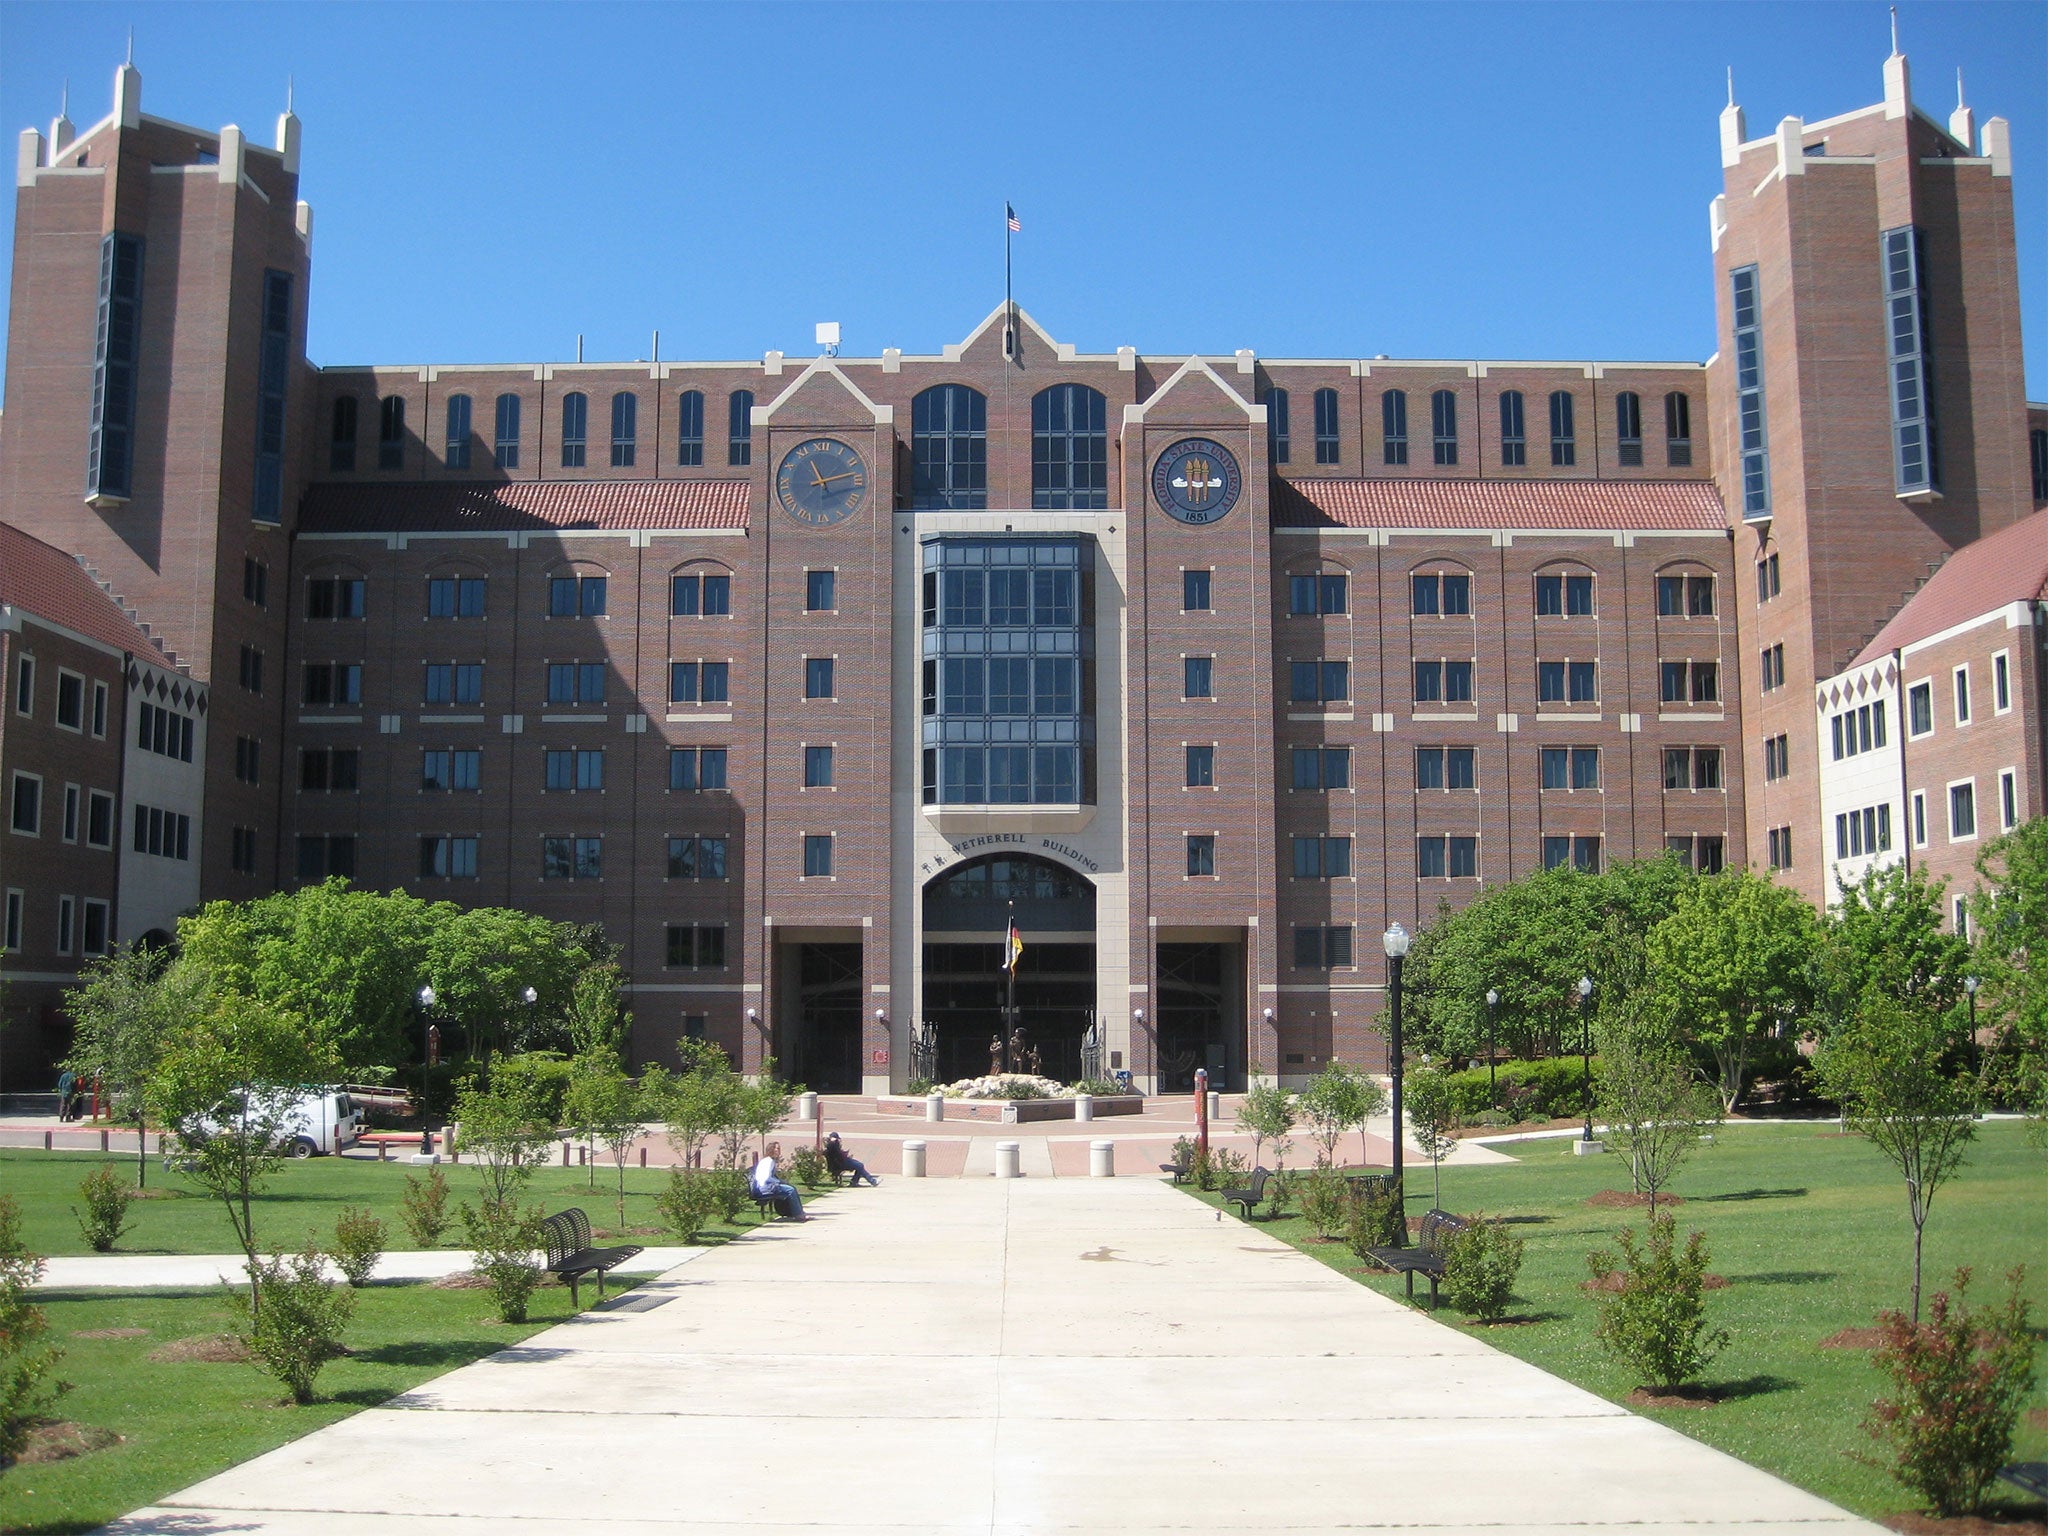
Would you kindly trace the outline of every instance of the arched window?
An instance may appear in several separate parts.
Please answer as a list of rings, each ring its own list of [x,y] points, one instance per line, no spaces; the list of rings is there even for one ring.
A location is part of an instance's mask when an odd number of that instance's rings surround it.
[[[496,465],[501,468],[513,468],[518,466],[521,416],[521,399],[516,393],[503,393],[497,397],[494,447]]]
[[[1689,398],[1685,392],[1670,392],[1665,397],[1667,440],[1667,462],[1670,467],[1689,467],[1692,463]]]
[[[1406,395],[1404,390],[1390,389],[1382,394],[1383,446],[1384,464],[1389,465],[1404,465],[1408,463],[1408,435]]]
[[[405,401],[400,395],[381,398],[379,405],[379,468],[389,470],[403,468],[405,428]]]
[[[335,398],[332,408],[330,444],[330,469],[339,472],[353,471],[355,467],[359,407],[356,397],[346,395]]]
[[[1433,461],[1439,466],[1455,466],[1458,461],[1457,397],[1453,391],[1444,389],[1435,391],[1432,396]]]
[[[1560,563],[1545,568],[1534,575],[1536,611],[1537,617],[1593,617],[1596,613],[1594,573],[1584,565],[1573,563]]]
[[[1616,395],[1616,429],[1619,464],[1625,467],[1637,467],[1642,465],[1641,419],[1640,398],[1636,393],[1624,391]]]
[[[1033,401],[1033,507],[1051,509],[1101,510],[1107,508],[1107,445],[1105,396],[1092,388],[1077,384],[1060,384],[1040,392]]]
[[[637,396],[630,392],[621,391],[613,396],[611,404],[611,463],[613,467],[631,467],[635,464],[637,437]]]
[[[1267,394],[1269,458],[1274,465],[1285,464],[1290,461],[1291,439],[1289,392],[1283,388],[1271,388]]]
[[[986,507],[986,397],[965,385],[947,384],[926,389],[913,400],[912,477],[912,507],[917,508],[950,508],[977,509]]]
[[[1524,396],[1519,390],[1502,391],[1499,400],[1501,433],[1501,461],[1504,466],[1521,466],[1526,464],[1526,446]]]
[[[472,403],[470,395],[458,393],[448,397],[446,409],[446,435],[444,457],[446,468],[466,471],[470,466],[470,441],[472,421]]]
[[[586,463],[587,423],[587,398],[582,392],[570,392],[562,398],[561,467],[584,467]]]
[[[692,390],[683,393],[679,399],[678,424],[678,466],[699,467],[704,463],[704,399],[701,392]]]
[[[751,414],[754,404],[754,394],[746,389],[732,392],[729,403],[729,425],[728,464],[735,466],[749,465],[751,461]]]
[[[1337,464],[1340,460],[1339,415],[1338,392],[1332,388],[1321,388],[1314,392],[1315,434],[1315,451],[1317,464]]]
[[[1571,466],[1575,464],[1575,419],[1573,395],[1568,391],[1553,391],[1549,398],[1551,437],[1551,462],[1553,466]]]

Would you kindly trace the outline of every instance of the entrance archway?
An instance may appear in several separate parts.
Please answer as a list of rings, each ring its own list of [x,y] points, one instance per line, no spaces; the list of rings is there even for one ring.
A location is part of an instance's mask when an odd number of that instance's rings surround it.
[[[924,889],[923,1030],[930,1057],[920,1068],[941,1083],[990,1072],[993,1046],[1017,1029],[1043,1075],[1069,1081],[1081,1074],[1084,1037],[1096,1020],[1095,888],[1085,876],[1053,861],[1027,854],[997,854],[968,861],[935,877]],[[1005,967],[1007,930],[1014,915],[1023,945],[1012,986]],[[1014,995],[1014,1018],[1005,1012]]]

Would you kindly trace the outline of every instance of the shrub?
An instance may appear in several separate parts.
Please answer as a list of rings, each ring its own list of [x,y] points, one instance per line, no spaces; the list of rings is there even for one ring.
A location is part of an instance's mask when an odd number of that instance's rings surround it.
[[[930,1078],[917,1077],[910,1079],[906,1085],[905,1093],[909,1096],[922,1097],[927,1095],[939,1086]]]
[[[1337,1236],[1346,1227],[1348,1187],[1342,1177],[1326,1166],[1319,1166],[1298,1175],[1294,1188],[1304,1216],[1318,1235],[1326,1239]]]
[[[1364,1260],[1372,1247],[1405,1247],[1407,1237],[1404,1199],[1400,1184],[1390,1178],[1357,1184],[1344,1180],[1344,1236],[1355,1257]]]
[[[533,1253],[539,1242],[539,1211],[521,1208],[515,1200],[485,1201],[480,1208],[464,1203],[461,1212],[469,1246],[474,1250],[473,1270],[486,1280],[501,1320],[507,1323],[524,1323],[531,1294],[541,1280],[542,1270]]]
[[[1184,1135],[1176,1138],[1172,1146],[1170,1161],[1176,1164],[1184,1165],[1192,1168],[1197,1154],[1197,1145],[1194,1138]]]
[[[748,1173],[735,1168],[718,1168],[704,1171],[710,1183],[715,1208],[721,1220],[727,1224],[733,1223],[750,1201]]]
[[[237,1290],[230,1294],[247,1323],[242,1339],[259,1366],[285,1384],[296,1404],[311,1403],[315,1378],[326,1362],[344,1352],[340,1338],[353,1313],[355,1299],[350,1289],[327,1278],[322,1254],[310,1244],[302,1253],[259,1259],[251,1271],[257,1298],[253,1304]]]
[[[693,1170],[677,1167],[671,1169],[668,1184],[655,1198],[655,1208],[665,1226],[684,1244],[694,1243],[719,1207],[715,1171]]]
[[[351,1287],[360,1287],[365,1284],[387,1247],[387,1226],[366,1208],[344,1207],[336,1221],[333,1244],[328,1253]]]
[[[1288,1205],[1293,1202],[1298,1171],[1282,1168],[1273,1173],[1266,1186],[1266,1201],[1269,1217],[1276,1218],[1285,1215]]]
[[[1452,1235],[1444,1249],[1444,1290],[1453,1306],[1472,1317],[1493,1322],[1505,1313],[1524,1256],[1524,1240],[1500,1221],[1475,1218],[1461,1231]]]
[[[1247,1157],[1242,1153],[1229,1148],[1213,1147],[1209,1152],[1208,1167],[1214,1183],[1211,1187],[1219,1189],[1245,1187],[1249,1181],[1251,1166]]]
[[[427,1249],[435,1247],[452,1222],[448,1208],[448,1183],[439,1166],[428,1167],[424,1178],[407,1173],[400,1205],[401,1221],[418,1248]]]
[[[110,1252],[127,1227],[129,1203],[135,1193],[110,1167],[102,1165],[87,1175],[80,1185],[80,1192],[86,1207],[82,1214],[75,1210],[84,1239],[95,1252]]]
[[[1667,1213],[1650,1218],[1647,1239],[1639,1246],[1633,1230],[1623,1229],[1618,1235],[1620,1262],[1606,1249],[1587,1257],[1594,1279],[1602,1285],[1596,1337],[1603,1347],[1655,1389],[1670,1390],[1694,1378],[1730,1342],[1727,1330],[1708,1327],[1703,1300],[1703,1282],[1707,1260],[1704,1233],[1692,1232],[1682,1250],[1675,1243],[1675,1220]],[[1620,1275],[1619,1290],[1604,1289],[1613,1275]]]
[[[787,1170],[790,1177],[807,1189],[815,1190],[833,1182],[822,1153],[811,1147],[799,1147],[787,1157]]]
[[[2034,1340],[2027,1326],[2028,1303],[2019,1294],[2023,1273],[2018,1267],[2009,1274],[2010,1290],[2002,1305],[1987,1305],[1972,1313],[1964,1302],[1971,1271],[1962,1267],[1955,1274],[1953,1302],[1947,1291],[1934,1294],[1926,1323],[1916,1324],[1899,1311],[1886,1311],[1879,1319],[1883,1337],[1873,1361],[1891,1380],[1893,1396],[1876,1400],[1865,1428],[1873,1437],[1890,1444],[1896,1458],[1894,1476],[1928,1500],[1934,1514],[1943,1518],[1977,1513],[1997,1472],[2010,1455],[2015,1423],[2032,1389]]]
[[[1098,1097],[1120,1095],[1125,1091],[1114,1079],[1099,1077],[1078,1080],[1070,1086],[1075,1094],[1085,1094]]]
[[[1523,1120],[1569,1117],[1583,1111],[1584,1065],[1577,1056],[1560,1056],[1540,1059],[1501,1062],[1497,1068],[1497,1096],[1501,1107]],[[1466,1122],[1478,1121],[1488,1110],[1488,1071],[1482,1067],[1444,1074],[1444,1085],[1457,1118]],[[1594,1091],[1599,1093],[1602,1061],[1596,1056],[1592,1061]]]
[[[28,1298],[44,1269],[43,1257],[30,1252],[21,1239],[19,1209],[13,1197],[0,1195],[0,1472],[4,1472],[21,1449],[30,1428],[50,1411],[56,1399],[70,1384],[48,1379],[61,1353],[40,1342],[48,1329],[47,1315]]]

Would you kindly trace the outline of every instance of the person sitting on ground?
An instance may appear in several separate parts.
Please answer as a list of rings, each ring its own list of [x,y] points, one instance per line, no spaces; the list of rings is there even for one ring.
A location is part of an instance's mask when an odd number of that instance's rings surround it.
[[[852,1173],[851,1187],[858,1187],[864,1177],[871,1186],[879,1185],[879,1179],[867,1170],[864,1164],[850,1156],[846,1151],[837,1132],[827,1134],[824,1145],[824,1150],[828,1171],[836,1176],[843,1173]]]
[[[770,1142],[750,1175],[750,1187],[757,1196],[773,1199],[781,1214],[798,1221],[806,1220],[800,1195],[794,1186],[780,1180],[777,1174],[777,1165],[781,1152],[779,1142]]]

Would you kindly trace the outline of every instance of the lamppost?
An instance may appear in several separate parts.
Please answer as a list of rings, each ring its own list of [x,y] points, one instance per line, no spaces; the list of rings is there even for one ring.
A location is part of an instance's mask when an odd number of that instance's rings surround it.
[[[1485,995],[1488,1013],[1489,1095],[1489,1109],[1498,1108],[1496,1081],[1497,1036],[1497,1012],[1499,1001],[1499,991],[1490,988]]]
[[[1402,975],[1403,963],[1410,947],[1411,937],[1397,921],[1383,934],[1383,947],[1388,960],[1391,1019],[1390,1037],[1392,1137],[1392,1173],[1397,1193],[1405,1208],[1405,1193],[1403,1187],[1403,1130],[1402,1107],[1403,1067],[1402,1025]]]
[[[431,1069],[434,1063],[437,1030],[430,1023],[429,1012],[438,998],[435,990],[430,983],[421,986],[415,996],[416,1009],[422,1029],[422,1074],[419,1109],[423,1151],[427,1149],[429,1135],[427,1106]]]
[[[1593,1106],[1590,1072],[1590,999],[1595,986],[1589,976],[1582,975],[1577,985],[1582,1033],[1583,1100],[1585,1117],[1582,1141],[1590,1146],[1593,1140],[1592,1114]]]
[[[1981,980],[1975,974],[1964,977],[1963,985],[1968,999],[1969,1023],[1969,1034],[1973,1072],[1978,1077],[1981,1088],[1982,1069],[1981,1054],[1977,1031],[1977,995]]]

